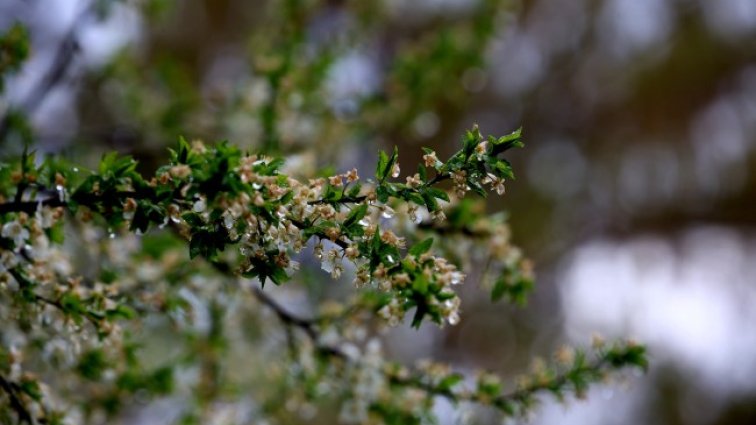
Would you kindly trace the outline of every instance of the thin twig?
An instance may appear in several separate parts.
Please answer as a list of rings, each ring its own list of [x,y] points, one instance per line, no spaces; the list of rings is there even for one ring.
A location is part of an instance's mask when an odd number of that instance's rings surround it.
[[[17,385],[11,381],[7,380],[4,376],[0,375],[0,388],[8,395],[11,406],[18,416],[19,421],[29,423],[29,424],[33,423],[33,418],[31,414],[17,394]]]
[[[384,373],[392,384],[397,385],[411,387],[422,390],[429,394],[446,398],[453,403],[462,402],[487,403],[503,409],[515,402],[523,402],[537,392],[549,389],[560,388],[567,384],[570,379],[570,375],[574,374],[576,370],[567,371],[547,381],[535,383],[501,395],[491,398],[473,391],[454,392],[449,388],[431,384],[423,381],[422,376],[406,377],[398,376],[387,369]],[[608,364],[607,359],[601,358],[593,363],[582,367],[579,372],[600,370]]]
[[[45,73],[36,86],[32,89],[24,100],[20,102],[20,109],[27,114],[31,114],[35,112],[56,85],[60,83],[66,75],[75,55],[79,51],[78,32],[85,21],[95,9],[96,1],[91,1],[77,17],[63,39],[60,43],[50,67]],[[4,140],[10,128],[11,108],[0,121],[0,141]]]

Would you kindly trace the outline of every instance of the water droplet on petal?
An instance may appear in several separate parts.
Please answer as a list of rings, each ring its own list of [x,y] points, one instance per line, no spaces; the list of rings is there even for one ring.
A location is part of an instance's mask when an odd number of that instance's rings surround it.
[[[464,276],[459,272],[453,272],[451,278],[451,283],[455,285],[461,283],[461,280],[462,282]]]

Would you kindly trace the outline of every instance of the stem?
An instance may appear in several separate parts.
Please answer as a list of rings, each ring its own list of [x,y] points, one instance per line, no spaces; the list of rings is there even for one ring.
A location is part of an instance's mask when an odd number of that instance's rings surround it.
[[[12,409],[17,413],[20,422],[24,422],[30,424],[34,423],[34,419],[31,414],[17,394],[18,389],[18,385],[8,380],[0,374],[0,388],[8,395]]]
[[[39,206],[60,207],[68,204],[58,198],[47,198],[39,201],[16,201],[0,204],[0,214],[11,212],[24,212],[32,214],[37,210]]]
[[[421,376],[409,377],[400,377],[387,370],[383,372],[388,376],[391,384],[410,387],[422,390],[433,395],[443,397],[455,403],[462,402],[470,402],[493,405],[502,410],[510,408],[512,403],[524,403],[528,397],[539,391],[556,388],[560,388],[568,384],[571,374],[602,370],[609,362],[604,358],[600,358],[593,363],[577,369],[568,370],[552,379],[538,382],[508,393],[503,394],[491,399],[474,391],[470,392],[455,392],[450,389],[431,384],[423,381]]]
[[[319,344],[320,332],[317,327],[316,320],[302,318],[289,312],[258,287],[253,287],[252,292],[256,299],[274,312],[280,321],[289,329],[295,327],[302,330],[308,337],[321,354],[338,358],[348,360],[348,355],[336,347],[323,345]]]

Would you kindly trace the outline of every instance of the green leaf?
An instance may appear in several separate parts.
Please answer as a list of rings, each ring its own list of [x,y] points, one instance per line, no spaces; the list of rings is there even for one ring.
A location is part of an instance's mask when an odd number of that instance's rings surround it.
[[[342,192],[334,188],[334,186],[327,184],[323,192],[322,197],[323,200],[331,202],[336,202],[340,200],[342,196]]]
[[[379,153],[379,159],[376,168],[376,179],[381,182],[385,180],[387,165],[389,161],[389,157],[382,149]]]
[[[184,164],[188,163],[189,156],[190,152],[190,145],[183,136],[179,136],[179,146],[176,158],[177,163]]]
[[[428,280],[423,273],[418,273],[415,278],[413,282],[412,289],[419,294],[426,295],[428,291],[429,284]]]
[[[395,146],[392,154],[389,158],[388,155],[382,151],[379,152],[379,159],[378,164],[376,170],[376,177],[381,184],[390,174],[393,167],[397,160],[398,156],[398,148]]]
[[[419,163],[418,166],[418,174],[420,178],[423,183],[427,182],[428,178],[427,177],[427,170],[423,163]]]
[[[115,308],[107,311],[106,314],[107,318],[116,319],[120,318],[125,319],[131,319],[135,318],[137,314],[135,310],[128,306],[124,305],[119,305]]]
[[[498,139],[495,144],[500,144],[517,140],[521,139],[522,135],[522,127],[521,127],[509,134],[498,138]]]
[[[365,217],[368,211],[368,204],[360,204],[360,205],[351,210],[344,221],[343,224],[344,227],[349,227],[353,224],[358,222]]]
[[[278,203],[282,205],[287,205],[292,200],[294,195],[293,191],[287,191],[278,201]]]
[[[250,269],[242,273],[242,277],[251,278],[257,277],[260,281],[263,288],[267,279],[270,279],[274,284],[279,285],[288,280],[289,277],[283,268],[277,266],[275,258],[279,253],[278,249],[274,249],[267,252],[264,258],[250,257],[251,266]]]
[[[159,368],[152,373],[145,385],[149,391],[155,394],[167,394],[171,392],[173,388],[173,369],[167,366]]]
[[[376,188],[376,192],[377,200],[382,203],[386,203],[389,199],[389,198],[393,193],[388,184],[381,184]]]
[[[65,292],[61,297],[59,301],[62,308],[65,313],[70,315],[76,319],[79,319],[82,315],[86,313],[86,309],[82,303],[80,297],[74,293],[70,292]]]
[[[182,217],[187,224],[191,227],[195,228],[200,227],[204,225],[204,220],[201,215],[193,212],[189,212],[182,215]]]
[[[110,171],[114,164],[118,155],[118,152],[111,152],[104,155],[100,162],[98,169],[100,174],[103,175]]]
[[[402,193],[402,198],[406,200],[406,201],[410,201],[420,206],[424,206],[425,202],[423,198],[419,193],[412,191],[409,191],[409,190]]]
[[[417,304],[416,310],[412,320],[411,327],[418,329],[422,323],[423,319],[428,312],[427,304],[424,301]]]
[[[433,243],[433,237],[426,239],[410,248],[408,253],[415,256],[419,256],[429,251]]]
[[[398,158],[398,147],[394,146],[393,152],[390,158],[386,168],[386,175],[388,176],[391,172],[395,163],[397,162]]]
[[[491,159],[489,165],[496,176],[499,177],[512,180],[515,178],[511,165],[507,160],[503,159],[499,159],[494,157],[490,157]]]
[[[77,370],[80,375],[86,379],[94,381],[101,379],[102,374],[108,366],[104,352],[99,349],[93,349],[83,354],[80,358],[80,360],[77,366]]]
[[[218,243],[223,241],[217,241],[214,234],[206,230],[200,230],[192,235],[190,242],[190,259],[199,256],[209,259],[214,256],[218,249]]]
[[[147,231],[149,226],[149,222],[148,209],[141,203],[139,203],[135,212],[130,226],[130,230],[133,231],[137,230],[143,233]]]
[[[463,381],[463,375],[457,373],[453,373],[440,380],[442,381],[438,384],[438,388],[443,391],[447,391],[451,389],[456,385]]]
[[[287,281],[289,277],[285,272],[284,268],[274,268],[271,272],[269,276],[268,276],[273,283],[278,286]]]
[[[505,280],[502,278],[498,278],[495,283],[491,293],[491,301],[496,302],[502,299],[505,294],[506,294],[507,290],[507,286]]]
[[[487,192],[479,182],[475,180],[468,180],[468,186],[476,193],[482,197],[487,197]]]
[[[358,197],[362,187],[361,183],[355,183],[354,185],[350,187],[347,193],[347,197],[353,198]]]
[[[429,194],[435,198],[440,199],[447,202],[450,202],[450,199],[446,191],[437,188],[431,187],[425,188],[425,190],[428,194]]]
[[[533,290],[533,281],[519,275],[519,273],[506,272],[503,276],[499,277],[495,283],[491,293],[491,298],[493,302],[499,301],[503,298],[507,298],[511,302],[519,306],[524,306],[527,302],[528,294]]]
[[[24,378],[19,384],[20,389],[31,398],[36,401],[40,401],[43,395],[40,388],[39,384],[36,380],[28,379]]]
[[[508,135],[503,136],[497,139],[493,144],[493,148],[491,154],[494,155],[505,151],[514,147],[523,147],[524,145],[521,140],[522,134],[522,127],[513,132]]]
[[[430,188],[426,188],[420,192],[421,195],[426,206],[429,212],[434,212],[440,209],[438,202],[431,192]]]
[[[64,227],[62,223],[60,223],[48,229],[48,236],[53,243],[58,244],[63,244],[65,237]]]
[[[630,365],[639,367],[645,370],[648,366],[647,351],[645,346],[639,345],[629,345],[631,346],[620,347],[616,347],[610,350],[606,355],[606,359],[613,367],[617,368]]]
[[[0,93],[2,93],[4,88],[3,78],[5,74],[17,71],[21,68],[22,63],[25,61],[29,54],[29,35],[27,29],[22,23],[15,22],[7,31],[0,35]]]
[[[278,171],[285,161],[283,158],[277,157],[269,162],[265,163],[258,167],[256,167],[256,170],[259,174],[272,176],[273,175],[277,175]]]
[[[490,382],[478,381],[478,392],[484,394],[488,395],[490,397],[496,397],[500,395],[502,389],[500,383],[496,382]]]
[[[467,131],[463,139],[463,148],[464,158],[467,159],[473,153],[475,148],[480,141],[479,134],[472,131]]]

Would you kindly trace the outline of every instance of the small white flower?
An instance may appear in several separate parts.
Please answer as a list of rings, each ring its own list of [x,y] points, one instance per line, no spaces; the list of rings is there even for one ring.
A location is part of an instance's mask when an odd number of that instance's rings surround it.
[[[440,210],[437,210],[431,214],[431,218],[435,221],[438,222],[444,221],[446,218],[446,216],[444,212]]]
[[[176,178],[183,179],[187,178],[191,174],[192,170],[188,165],[184,164],[179,164],[171,167],[169,171],[172,176]]]
[[[167,210],[168,216],[172,222],[177,223],[181,222],[180,212],[180,208],[178,205],[174,204],[170,204]]]
[[[383,218],[389,219],[394,217],[395,213],[394,209],[387,205],[383,205],[379,208],[381,209],[381,214]]]
[[[332,271],[331,272],[331,277],[334,279],[338,279],[341,275],[343,272],[343,266],[342,266],[339,264],[335,264]]]
[[[194,203],[193,207],[193,211],[197,213],[201,213],[205,211],[207,206],[206,207],[206,202],[204,198],[200,198]]]
[[[48,206],[40,206],[35,213],[35,218],[42,228],[44,229],[52,227],[55,221],[55,215],[53,209]]]
[[[137,201],[133,198],[127,198],[123,206],[123,216],[125,220],[132,220],[135,214],[135,212],[138,206]]]
[[[13,240],[15,245],[17,249],[21,248],[30,235],[28,229],[21,225],[18,221],[14,220],[3,225],[1,233],[3,237],[8,238]]]
[[[486,176],[484,183],[491,183],[491,189],[496,191],[498,195],[503,195],[505,192],[504,179],[496,176],[490,173]]]
[[[16,255],[8,251],[3,251],[0,254],[0,272],[4,272],[6,270],[14,268],[18,263],[18,258],[17,260]]]
[[[422,156],[426,167],[435,167],[439,161],[437,157],[435,152],[432,151]]]
[[[339,187],[343,185],[343,176],[339,175],[334,175],[336,176],[329,177],[329,184],[333,186]]]
[[[451,271],[451,276],[450,278],[451,284],[455,285],[460,284],[463,280],[465,275],[460,272],[456,271],[452,272]]]
[[[410,187],[415,188],[421,186],[423,182],[418,173],[416,173],[412,176],[407,176],[406,179],[406,184]]]
[[[487,141],[482,141],[482,142],[478,144],[475,148],[475,153],[478,160],[482,160],[486,154],[488,150],[488,145]]]

